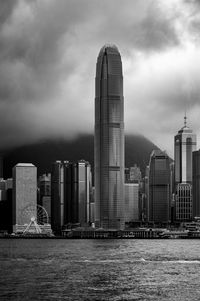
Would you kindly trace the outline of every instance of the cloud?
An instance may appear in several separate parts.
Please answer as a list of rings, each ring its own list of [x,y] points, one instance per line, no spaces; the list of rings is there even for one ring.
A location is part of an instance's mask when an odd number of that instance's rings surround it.
[[[115,43],[121,52],[124,72],[125,116],[126,132],[135,132],[143,134],[171,152],[171,146],[165,146],[166,139],[162,137],[162,133],[166,137],[177,131],[182,121],[182,116],[186,106],[191,115],[195,116],[194,109],[199,110],[198,100],[199,96],[198,79],[200,74],[200,68],[197,63],[199,50],[198,29],[199,15],[195,12],[196,2],[178,1],[134,0],[127,0],[123,2],[119,0],[102,1],[92,0],[69,0],[27,1],[23,0],[13,1],[0,1],[0,114],[1,124],[0,131],[2,148],[10,146],[34,141],[38,139],[53,137],[64,137],[70,139],[75,135],[85,132],[92,132],[94,127],[94,83],[96,59],[100,48],[107,42]],[[195,121],[194,129],[198,129],[198,121]]]
[[[199,56],[199,51],[195,48],[185,48],[181,49],[173,50],[160,54],[159,56],[155,55],[145,59],[143,55],[137,58],[136,72],[131,68],[126,70],[128,82],[125,85],[126,96],[127,102],[126,107],[126,128],[129,133],[133,129],[153,140],[156,144],[165,149],[173,156],[173,137],[176,133],[183,125],[183,118],[186,110],[188,118],[188,125],[193,128],[195,133],[199,135],[199,123],[198,116],[200,112],[200,91],[198,81],[200,77],[200,69],[197,63]]]
[[[13,11],[16,6],[17,6],[18,2],[17,0],[16,1],[8,0],[2,0],[0,4],[1,9],[0,12],[0,24],[5,24],[3,23],[7,22]]]

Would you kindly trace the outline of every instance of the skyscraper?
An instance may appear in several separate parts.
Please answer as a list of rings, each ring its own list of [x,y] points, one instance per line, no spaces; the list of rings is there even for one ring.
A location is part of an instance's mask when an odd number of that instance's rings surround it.
[[[142,179],[142,177],[140,167],[137,166],[137,164],[134,164],[134,166],[127,168],[125,168],[125,182],[128,183],[140,183]]]
[[[13,232],[19,231],[23,225],[30,223],[30,215],[26,212],[31,212],[34,217],[37,217],[37,168],[33,164],[29,163],[19,163],[13,167],[13,202],[12,206],[13,214]]]
[[[193,152],[193,211],[193,215],[192,213],[193,218],[196,217],[200,217],[200,150]]]
[[[0,178],[3,178],[3,157],[0,153]]]
[[[13,182],[11,178],[10,178],[6,180],[2,179],[0,179],[0,230],[3,231],[8,232],[12,232],[12,227],[13,229],[12,222],[12,194]]]
[[[184,118],[184,125],[178,132],[174,139],[174,147],[175,169],[175,184],[176,194],[175,198],[176,206],[175,204],[176,216],[176,220],[181,222],[182,221],[188,221],[192,219],[192,160],[192,152],[196,150],[196,136],[193,132],[187,125],[186,119],[187,121],[186,115]]]
[[[122,63],[120,53],[115,45],[106,45],[101,48],[98,56],[96,68],[95,112],[95,195],[96,217],[95,216],[96,225],[105,228],[124,228],[124,109],[123,86]]]
[[[78,207],[79,223],[82,225],[86,224],[85,225],[89,223],[89,208],[90,204],[91,186],[91,168],[89,162],[83,160],[79,160],[76,165],[77,166],[78,182]]]
[[[82,160],[77,161],[79,162],[74,163],[67,161],[62,162],[58,161],[54,162],[52,166],[51,185],[51,204],[52,228],[55,232],[59,233],[65,225],[70,224],[79,224],[82,226],[87,226],[89,222],[89,211],[91,191],[91,168],[89,162]]]
[[[185,115],[184,120],[184,126],[179,130],[177,134],[174,138],[174,148],[175,170],[175,184],[182,183],[192,183],[192,152],[196,150],[196,136],[193,132],[187,125],[186,119],[187,119]]]
[[[65,195],[65,208],[64,212],[65,224],[72,223],[70,224],[78,223],[82,226],[89,224],[89,211],[91,191],[91,168],[89,162],[84,160],[80,160],[76,163],[69,163],[65,165],[65,175],[64,179]]]
[[[150,159],[149,170],[149,221],[156,223],[169,223],[169,215],[170,211],[169,207],[170,203],[170,169],[169,158],[167,154],[159,150],[154,150],[151,155]]]
[[[125,210],[124,208],[125,216],[125,221],[127,222],[138,221],[139,219],[139,184],[137,183],[125,183]]]
[[[38,204],[42,206],[46,209],[47,212],[49,217],[49,221],[51,221],[51,175],[50,173],[48,174],[44,174],[39,177],[38,183],[39,189],[39,193]]]
[[[61,229],[64,224],[64,166],[62,162],[58,160],[52,164],[51,181],[51,222],[52,230],[56,233],[60,233]]]
[[[134,166],[129,168],[130,172],[130,181],[136,183],[140,183],[142,178],[140,167],[137,166],[137,164],[134,164]]]

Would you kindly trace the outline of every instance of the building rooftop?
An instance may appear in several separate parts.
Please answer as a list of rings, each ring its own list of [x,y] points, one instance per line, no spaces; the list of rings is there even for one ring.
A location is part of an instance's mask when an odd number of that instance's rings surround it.
[[[193,132],[192,129],[191,130],[188,126],[184,126],[177,132],[180,133],[192,133]]]
[[[167,153],[164,151],[162,151],[158,149],[154,150],[153,150],[151,154],[151,156],[163,156],[168,157]]]
[[[116,45],[112,44],[105,44],[100,50],[99,55],[102,55],[105,51],[106,50],[109,52],[115,53],[119,53],[119,51]]]
[[[34,167],[36,166],[31,163],[19,163],[14,166],[21,167]]]
[[[177,132],[180,133],[192,133],[193,132],[187,125],[187,117],[185,113],[184,120],[184,126]]]

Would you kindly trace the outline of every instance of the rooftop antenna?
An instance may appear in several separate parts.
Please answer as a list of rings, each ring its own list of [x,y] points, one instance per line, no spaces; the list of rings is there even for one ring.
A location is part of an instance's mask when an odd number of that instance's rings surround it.
[[[187,118],[186,113],[186,109],[185,107],[185,111],[184,122],[184,127],[187,127]]]

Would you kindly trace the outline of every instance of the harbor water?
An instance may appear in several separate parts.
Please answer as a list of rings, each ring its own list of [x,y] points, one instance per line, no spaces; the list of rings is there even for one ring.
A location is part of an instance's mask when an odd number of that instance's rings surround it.
[[[0,239],[0,300],[4,301],[9,300],[32,300],[36,301],[41,300],[86,300],[95,301],[104,300],[168,300],[200,300],[200,287],[199,283],[200,275],[200,240],[174,239],[153,240],[131,239],[78,240],[62,239]]]

